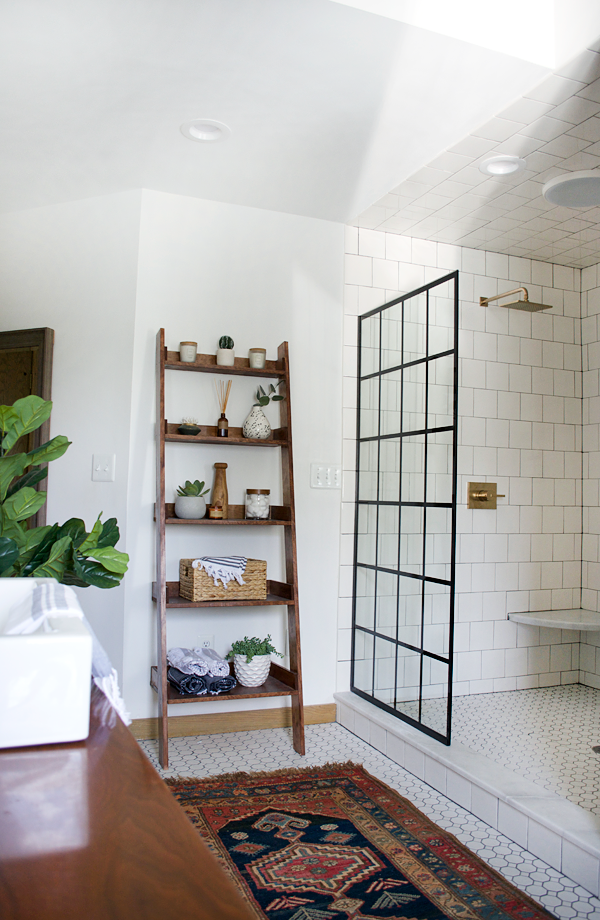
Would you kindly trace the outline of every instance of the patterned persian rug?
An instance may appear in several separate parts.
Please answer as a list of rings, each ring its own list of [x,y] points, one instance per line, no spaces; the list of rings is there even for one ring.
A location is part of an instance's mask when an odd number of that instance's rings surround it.
[[[439,828],[403,797],[367,773],[361,766],[347,763],[308,769],[249,774],[241,773],[205,779],[171,779],[167,781],[176,798],[260,920],[437,920],[444,917],[453,920],[547,920],[552,916],[500,876],[450,834]]]

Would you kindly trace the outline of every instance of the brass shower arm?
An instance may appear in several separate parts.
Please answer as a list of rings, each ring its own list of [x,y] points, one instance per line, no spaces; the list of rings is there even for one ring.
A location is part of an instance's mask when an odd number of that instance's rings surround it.
[[[527,288],[523,287],[518,288],[505,293],[493,296],[488,298],[480,297],[480,306],[487,306],[488,303],[506,297],[523,292],[524,298],[523,296],[524,303],[529,301]]]

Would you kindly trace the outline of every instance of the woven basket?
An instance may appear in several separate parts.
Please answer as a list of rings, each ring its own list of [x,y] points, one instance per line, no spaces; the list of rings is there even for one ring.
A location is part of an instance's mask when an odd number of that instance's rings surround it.
[[[266,599],[267,594],[266,577],[266,561],[248,558],[245,572],[242,577],[245,584],[241,585],[235,580],[230,581],[225,589],[219,580],[218,588],[214,583],[213,578],[200,568],[192,568],[193,559],[180,559],[180,596],[192,601],[255,599]]]

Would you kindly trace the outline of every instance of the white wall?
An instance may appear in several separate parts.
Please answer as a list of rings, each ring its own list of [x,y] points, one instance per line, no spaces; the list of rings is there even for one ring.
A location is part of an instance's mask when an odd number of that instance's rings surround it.
[[[335,685],[335,652],[340,493],[309,489],[310,461],[340,462],[341,426],[341,362],[343,227],[334,223],[147,191],[143,191],[133,371],[131,446],[128,497],[128,533],[132,565],[126,577],[125,676],[124,695],[134,718],[155,714],[156,699],[148,685],[150,665],[156,662],[154,607],[150,599],[150,583],[154,577],[154,450],[155,336],[160,326],[165,327],[168,347],[176,351],[180,340],[197,340],[200,352],[213,352],[221,334],[233,336],[237,355],[244,356],[249,347],[264,346],[272,358],[280,341],[289,340],[290,349],[299,582],[305,703],[330,702]],[[212,486],[214,461],[228,462],[229,501],[240,505],[246,487],[271,487],[273,503],[277,503],[280,480],[277,451],[267,448],[203,448],[175,445],[167,446],[167,487],[172,493],[185,478],[201,478]],[[223,655],[232,641],[244,635],[271,633],[279,649],[285,641],[283,608],[217,608],[213,611],[169,613],[169,644],[192,645],[200,634],[215,635],[215,647]],[[178,580],[178,558],[218,551],[267,558],[269,578],[282,575],[281,537],[270,528],[218,531],[170,527],[167,539],[169,580]],[[167,417],[172,422],[192,414],[205,424],[215,424],[218,414],[211,376],[172,373],[167,379]],[[231,425],[241,425],[252,404],[253,380],[235,377],[227,416]],[[251,700],[246,704],[219,702],[178,707],[174,714],[260,707],[260,701]],[[268,700],[261,705],[285,706],[285,700]],[[278,417],[269,406],[272,422]]]
[[[0,330],[49,326],[55,330],[52,394],[54,406],[51,421],[51,435],[64,434],[73,442],[66,454],[49,466],[48,522],[62,522],[73,516],[83,518],[89,529],[98,515],[118,517],[122,538],[118,548],[126,548],[126,495],[129,441],[129,417],[139,221],[140,193],[134,191],[0,216],[0,284],[1,297]],[[122,671],[123,607],[123,586],[107,591],[94,588],[78,589],[82,605],[118,671]],[[93,452],[116,453],[116,480],[112,483],[91,482]]]
[[[507,620],[507,612],[580,607],[582,514],[580,270],[378,232],[347,227],[344,354],[344,485],[342,520],[339,616],[338,687],[348,689],[350,658],[352,543],[354,500],[357,315],[458,268],[460,299],[460,353],[457,574],[454,690],[456,694],[548,686],[579,681],[579,632],[524,626]],[[548,312],[533,314],[493,307],[481,309],[478,298],[513,288],[525,283],[531,300],[553,305]],[[467,481],[498,481],[498,492],[507,494],[495,511],[469,511],[466,507]]]

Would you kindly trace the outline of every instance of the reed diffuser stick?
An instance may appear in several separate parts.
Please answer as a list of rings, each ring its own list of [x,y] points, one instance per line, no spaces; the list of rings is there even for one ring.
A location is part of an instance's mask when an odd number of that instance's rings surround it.
[[[215,387],[218,401],[221,412],[221,416],[218,422],[217,430],[218,436],[224,437],[228,437],[228,421],[225,414],[230,393],[232,382],[231,379],[226,382],[222,381],[215,381]]]
[[[222,381],[215,381],[215,385],[217,393],[217,397],[221,413],[226,413],[227,405],[231,389],[232,381],[231,379],[226,382]]]

